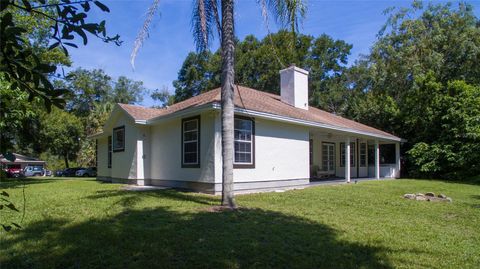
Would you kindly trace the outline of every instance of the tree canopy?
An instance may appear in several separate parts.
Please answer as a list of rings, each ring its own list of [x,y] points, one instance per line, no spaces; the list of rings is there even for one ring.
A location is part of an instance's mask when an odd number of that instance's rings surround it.
[[[420,2],[414,2],[411,8],[390,11],[390,15],[370,53],[352,68],[352,89],[356,95],[348,112],[349,116],[359,121],[391,132],[409,141],[404,148],[407,152],[408,168],[412,175],[447,178],[474,175],[480,173],[478,164],[480,139],[479,89],[480,81],[480,21],[474,14],[471,5],[461,3],[456,6],[449,4],[432,4],[424,5]]]
[[[337,111],[339,105],[332,101],[341,102],[337,96],[340,90],[343,95],[343,88],[336,90],[336,85],[344,86],[342,75],[347,68],[347,60],[352,46],[341,40],[336,40],[324,34],[316,38],[312,36],[300,34],[295,35],[294,50],[291,49],[292,35],[286,31],[281,31],[277,33],[271,34],[260,40],[250,34],[242,41],[237,41],[236,47],[235,78],[236,83],[264,91],[279,94],[279,70],[287,67],[291,64],[295,64],[310,71],[310,102],[315,105],[331,111]],[[220,51],[213,53],[207,51],[197,53],[191,52],[186,58],[178,74],[178,78],[173,83],[175,90],[174,101],[178,102],[220,86],[221,65],[220,58]]]

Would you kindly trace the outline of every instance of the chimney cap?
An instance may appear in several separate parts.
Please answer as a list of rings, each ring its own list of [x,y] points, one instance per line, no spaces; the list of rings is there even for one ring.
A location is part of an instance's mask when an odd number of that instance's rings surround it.
[[[301,68],[294,66],[296,65],[291,65],[291,66],[286,68],[279,71],[280,74],[286,71],[295,71],[303,74],[308,76],[309,74],[309,72],[308,71]]]

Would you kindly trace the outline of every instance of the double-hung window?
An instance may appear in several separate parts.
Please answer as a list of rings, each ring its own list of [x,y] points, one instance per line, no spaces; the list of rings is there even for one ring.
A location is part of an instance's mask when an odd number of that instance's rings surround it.
[[[182,167],[188,168],[189,167],[200,167],[200,116],[195,117],[189,118],[182,120]]]
[[[239,117],[235,117],[234,122],[234,166],[237,168],[253,168],[255,164],[254,147],[254,121],[250,118]]]
[[[113,152],[120,152],[125,150],[125,127],[123,126],[119,127],[117,127],[113,129]]]

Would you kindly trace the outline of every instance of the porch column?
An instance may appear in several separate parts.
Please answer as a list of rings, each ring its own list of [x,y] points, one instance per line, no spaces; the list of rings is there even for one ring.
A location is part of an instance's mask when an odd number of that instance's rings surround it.
[[[350,178],[351,180],[350,173],[350,137],[347,137],[345,143],[345,179],[347,183],[350,183]]]
[[[400,178],[401,161],[400,158],[400,143],[396,143],[395,145],[396,163],[396,169],[395,178]]]
[[[380,158],[379,141],[377,140],[375,140],[375,153],[374,151],[375,157],[375,179],[379,179],[380,177]]]

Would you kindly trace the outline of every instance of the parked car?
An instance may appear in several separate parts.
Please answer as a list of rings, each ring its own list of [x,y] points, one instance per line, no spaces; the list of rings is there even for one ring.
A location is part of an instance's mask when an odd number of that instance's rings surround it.
[[[29,165],[25,167],[23,171],[23,175],[27,177],[34,176],[42,176],[46,173],[45,172],[43,165]]]
[[[59,170],[56,170],[55,173],[56,178],[57,177],[61,177],[63,174],[64,170],[65,170],[67,169],[63,169]]]
[[[21,176],[22,175],[22,171],[20,167],[19,166],[17,167],[9,167],[5,169],[4,170],[7,177],[12,178],[17,178]]]
[[[96,167],[88,167],[90,168],[83,169],[76,171],[76,176],[81,177],[95,177],[97,173]]]
[[[85,169],[85,168],[78,167],[76,168],[68,168],[63,171],[62,174],[63,177],[75,177],[78,170]]]

